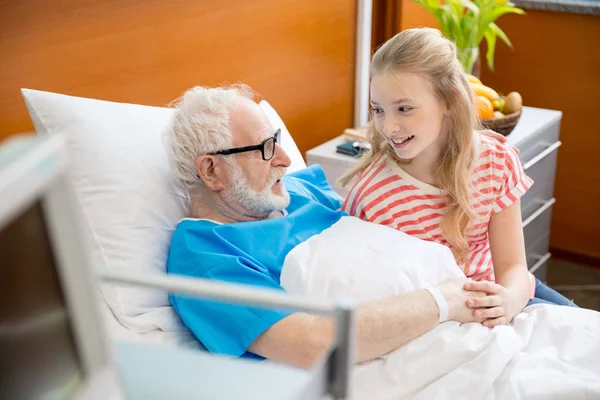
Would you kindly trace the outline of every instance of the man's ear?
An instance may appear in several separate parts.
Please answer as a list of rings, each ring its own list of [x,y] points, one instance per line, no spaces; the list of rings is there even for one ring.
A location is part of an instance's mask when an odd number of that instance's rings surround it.
[[[195,167],[196,165],[196,170],[200,178],[207,187],[211,190],[217,192],[224,188],[224,180],[225,176],[224,172],[225,165],[216,155],[201,155],[196,160]]]

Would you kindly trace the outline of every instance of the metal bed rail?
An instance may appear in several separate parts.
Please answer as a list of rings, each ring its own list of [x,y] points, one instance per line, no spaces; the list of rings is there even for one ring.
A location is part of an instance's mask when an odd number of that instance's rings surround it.
[[[350,300],[344,299],[334,302],[315,301],[299,296],[288,294],[272,289],[259,289],[254,286],[214,281],[201,278],[194,278],[174,275],[139,273],[124,270],[112,269],[103,269],[96,271],[97,276],[104,282],[122,285],[131,285],[162,290],[174,294],[181,294],[213,300],[256,306],[266,308],[283,308],[302,311],[317,314],[334,316],[336,323],[336,337],[335,344],[321,364],[314,368],[312,372],[317,372],[316,380],[325,379],[325,395],[335,399],[345,399],[349,397],[351,365],[353,360],[354,338],[354,303]],[[325,377],[317,376],[325,373]]]

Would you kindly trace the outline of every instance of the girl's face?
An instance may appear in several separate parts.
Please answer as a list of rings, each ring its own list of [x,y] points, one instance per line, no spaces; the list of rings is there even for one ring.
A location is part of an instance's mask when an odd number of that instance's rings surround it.
[[[379,74],[372,76],[370,89],[371,103],[376,129],[394,149],[397,156],[402,159],[413,159],[423,152],[435,152],[431,154],[439,155],[445,139],[441,133],[444,115],[448,113],[446,106],[434,93],[430,82],[421,76],[413,73],[393,72],[386,72]]]

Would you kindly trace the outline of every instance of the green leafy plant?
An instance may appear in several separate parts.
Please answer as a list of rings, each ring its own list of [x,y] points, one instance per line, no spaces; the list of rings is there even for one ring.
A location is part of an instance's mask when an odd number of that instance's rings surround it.
[[[507,0],[443,0],[412,0],[426,7],[433,15],[439,24],[442,33],[456,44],[460,63],[466,73],[472,73],[474,64],[479,56],[479,46],[484,37],[487,43],[487,52],[486,57],[489,68],[493,71],[494,65],[494,55],[497,37],[512,48],[512,45],[505,33],[494,22],[503,15],[512,13],[521,15],[525,13],[522,9],[515,7],[513,3]]]

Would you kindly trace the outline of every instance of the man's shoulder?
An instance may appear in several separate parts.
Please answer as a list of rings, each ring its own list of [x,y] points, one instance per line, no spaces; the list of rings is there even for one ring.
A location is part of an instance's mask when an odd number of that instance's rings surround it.
[[[186,236],[192,233],[208,233],[212,231],[217,227],[222,225],[224,225],[218,222],[206,219],[198,218],[184,218],[179,221],[176,227],[173,235],[173,239],[181,239]]]
[[[288,190],[293,190],[299,188],[305,188],[309,185],[319,187],[323,189],[331,189],[327,181],[323,168],[319,165],[312,165],[285,175],[282,179]]]
[[[217,269],[227,268],[239,258],[243,258],[250,262],[255,262],[244,249],[247,242],[252,240],[252,236],[247,230],[249,224],[221,224],[210,220],[189,218],[180,221],[172,235],[167,262],[167,271],[171,273],[195,276],[204,276]],[[243,226],[247,229],[238,229]]]
[[[169,272],[174,272],[172,268],[177,268],[192,260],[192,254],[210,251],[211,242],[218,241],[218,237],[214,232],[214,228],[220,225],[212,221],[201,219],[185,218],[180,221],[176,227],[171,238],[169,249],[169,256],[167,261],[167,265]]]
[[[329,184],[324,171],[320,165],[313,165],[304,169],[286,175],[283,179],[285,186],[292,198],[290,205],[292,211],[299,201],[302,203],[308,201],[317,203],[331,209],[335,210],[341,208],[341,198],[332,188]]]

